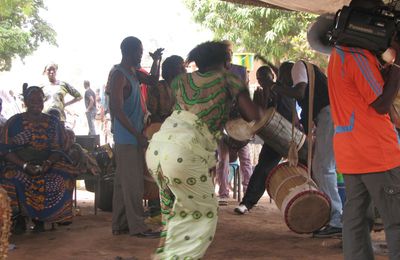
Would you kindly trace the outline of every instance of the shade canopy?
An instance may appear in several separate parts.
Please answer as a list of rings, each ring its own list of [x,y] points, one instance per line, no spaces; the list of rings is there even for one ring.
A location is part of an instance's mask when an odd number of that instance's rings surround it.
[[[301,11],[313,13],[317,14],[328,13],[334,13],[338,10],[344,5],[348,5],[351,0],[222,0],[224,1],[242,4],[249,5],[271,8],[288,9],[288,10]]]

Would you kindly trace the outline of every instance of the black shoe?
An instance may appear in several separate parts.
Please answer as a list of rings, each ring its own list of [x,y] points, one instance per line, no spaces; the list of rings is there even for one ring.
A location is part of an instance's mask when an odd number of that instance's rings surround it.
[[[153,231],[149,230],[150,231],[146,231],[142,232],[132,235],[133,236],[140,238],[160,238],[160,236],[161,232],[157,231]]]
[[[34,233],[46,232],[45,231],[44,222],[42,221],[36,220],[32,220],[32,221],[34,224],[35,225],[31,227],[31,231]]]
[[[114,236],[122,235],[127,234],[129,233],[129,229],[125,229],[121,230],[113,230],[112,233]]]
[[[342,236],[342,228],[333,227],[333,226],[328,225],[323,228],[317,231],[313,232],[313,237],[318,238],[341,238]]]
[[[72,224],[72,221],[66,221],[64,222],[57,222],[57,225],[60,226],[67,226]]]

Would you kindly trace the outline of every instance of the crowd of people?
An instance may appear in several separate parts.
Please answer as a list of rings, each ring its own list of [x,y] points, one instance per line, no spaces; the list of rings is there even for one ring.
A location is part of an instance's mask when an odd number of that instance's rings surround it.
[[[257,122],[263,117],[265,109],[274,107],[276,111],[302,131],[314,135],[313,158],[310,167],[319,189],[329,198],[331,207],[330,219],[326,226],[313,232],[314,237],[343,237],[343,252],[346,259],[373,259],[370,232],[374,221],[373,208],[377,209],[383,221],[390,259],[400,259],[400,140],[390,115],[393,102],[399,90],[400,45],[394,40],[392,46],[397,52],[392,67],[389,63],[382,68],[376,54],[368,50],[344,46],[335,46],[331,53],[327,75],[317,66],[302,60],[284,62],[277,68],[270,64],[261,66],[256,73],[259,86],[251,99],[246,68],[232,64],[233,47],[230,41],[212,41],[201,43],[190,51],[186,60],[176,54],[161,61],[164,49],[160,48],[149,54],[154,61],[149,73],[140,67],[144,47],[138,38],[131,36],[122,40],[121,47],[122,61],[111,69],[105,91],[108,98],[111,117],[116,168],[114,183],[112,221],[112,234],[116,236],[126,234],[141,238],[160,238],[160,244],[156,250],[155,259],[201,259],[214,238],[218,219],[218,206],[224,206],[229,195],[229,154],[239,157],[244,196],[234,211],[239,215],[248,214],[264,194],[266,180],[272,169],[286,158],[267,143],[263,144],[255,170],[250,163],[248,144],[234,146],[224,138],[224,127],[228,120],[241,118],[248,122]],[[72,143],[65,125],[65,107],[82,99],[81,94],[71,85],[56,78],[57,64],[48,64],[44,71],[50,81],[42,87],[23,85],[23,96],[26,112],[18,113],[7,120],[1,115],[2,103],[0,98],[1,149],[0,184],[7,192],[12,201],[14,232],[24,232],[26,216],[32,220],[36,232],[44,231],[44,222],[70,224],[72,220],[72,193],[75,177],[79,172],[67,152]],[[159,197],[151,202],[162,214],[161,228],[157,230],[150,229],[145,222],[145,214],[143,205],[145,169],[150,173],[159,188]],[[98,95],[90,87],[90,82],[85,80],[85,103],[89,134],[96,134],[94,122],[97,112]],[[343,173],[346,187],[346,202],[343,206],[337,187],[337,172]],[[351,7],[372,8],[378,1],[352,0]],[[186,73],[185,64],[194,63],[197,69]],[[215,193],[214,171],[219,186],[218,197]],[[296,103],[301,107],[301,114],[297,118]],[[67,94],[73,97],[67,103],[64,99]],[[145,129],[156,129],[149,135]],[[311,101],[309,91],[315,92]]]

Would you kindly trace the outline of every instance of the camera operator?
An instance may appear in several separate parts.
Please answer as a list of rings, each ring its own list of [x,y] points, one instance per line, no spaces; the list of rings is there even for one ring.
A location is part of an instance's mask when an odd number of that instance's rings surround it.
[[[347,201],[344,208],[343,225],[343,243],[344,259],[374,259],[370,235],[371,226],[373,222],[371,200],[377,208],[383,220],[390,259],[400,259],[400,142],[397,131],[390,120],[388,113],[400,87],[400,51],[399,44],[393,41],[391,46],[397,53],[394,60],[394,64],[385,76],[381,74],[379,62],[376,55],[369,50],[347,46],[335,46],[331,53],[328,70],[329,95],[333,119],[335,127],[334,146],[334,152],[338,170],[344,174]],[[350,3],[350,7],[365,8],[372,10],[383,4],[381,1],[367,0],[354,0]]]

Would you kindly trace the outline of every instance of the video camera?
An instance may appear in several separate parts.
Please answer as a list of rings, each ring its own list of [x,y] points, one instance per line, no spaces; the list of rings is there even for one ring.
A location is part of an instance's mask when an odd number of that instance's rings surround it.
[[[328,34],[328,39],[331,44],[363,48],[378,53],[382,53],[388,48],[395,33],[398,32],[397,39],[400,43],[400,0],[396,0],[385,6],[381,6],[371,10],[356,8],[345,6],[337,12],[334,21],[334,27]]]

